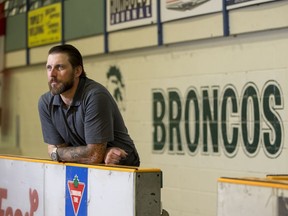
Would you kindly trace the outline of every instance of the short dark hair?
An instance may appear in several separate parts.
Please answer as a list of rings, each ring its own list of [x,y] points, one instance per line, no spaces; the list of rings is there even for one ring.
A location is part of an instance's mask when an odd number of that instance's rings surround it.
[[[82,72],[80,76],[81,77],[86,77],[86,72],[84,71],[83,60],[82,56],[78,49],[73,46],[69,44],[66,44],[62,45],[58,45],[53,47],[49,50],[48,55],[55,53],[65,53],[68,55],[68,59],[74,69],[75,68],[78,66],[81,66],[82,68]]]

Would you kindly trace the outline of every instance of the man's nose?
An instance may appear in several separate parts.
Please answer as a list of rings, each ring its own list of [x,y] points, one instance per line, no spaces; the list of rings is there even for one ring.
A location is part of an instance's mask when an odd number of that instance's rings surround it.
[[[52,67],[48,73],[50,77],[56,77],[57,75],[57,69],[54,67]]]

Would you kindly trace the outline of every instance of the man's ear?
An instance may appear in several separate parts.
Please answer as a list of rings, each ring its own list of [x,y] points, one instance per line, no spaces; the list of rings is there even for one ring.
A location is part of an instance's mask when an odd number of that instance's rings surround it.
[[[76,67],[75,69],[76,73],[75,71],[75,77],[78,77],[82,74],[83,70],[82,65],[81,67],[80,65]]]

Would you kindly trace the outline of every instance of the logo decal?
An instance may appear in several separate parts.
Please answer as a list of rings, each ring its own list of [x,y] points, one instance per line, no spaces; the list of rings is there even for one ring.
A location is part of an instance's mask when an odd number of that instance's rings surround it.
[[[87,190],[89,189],[86,189],[88,185],[88,168],[70,166],[66,166],[66,181],[65,186],[66,184],[65,202],[66,200],[65,207],[65,216],[87,216],[88,207],[87,200]]]
[[[107,77],[107,88],[115,100],[121,112],[126,110],[126,93],[124,80],[121,72],[118,66],[110,66],[110,67],[106,75]]]
[[[85,189],[85,183],[79,181],[78,177],[79,176],[75,175],[73,181],[68,181],[68,187],[70,194],[70,196],[74,212],[75,215],[79,214],[78,213],[79,207],[81,203],[83,192]]]

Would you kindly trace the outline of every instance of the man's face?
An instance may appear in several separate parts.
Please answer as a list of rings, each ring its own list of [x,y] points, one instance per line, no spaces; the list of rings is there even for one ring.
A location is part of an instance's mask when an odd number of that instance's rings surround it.
[[[53,95],[61,94],[68,90],[72,88],[74,84],[75,71],[70,63],[68,59],[68,55],[64,53],[56,53],[54,54],[50,54],[48,57],[46,67],[47,72],[49,89]]]

